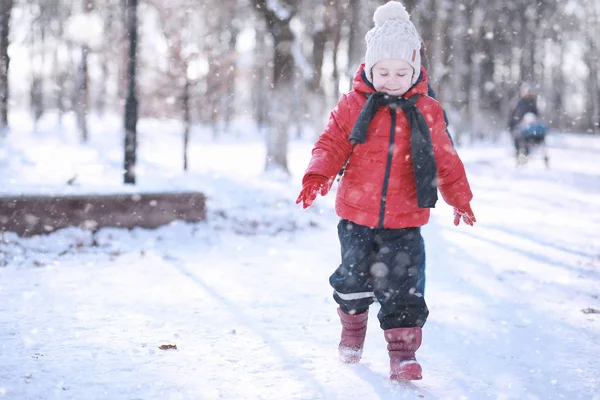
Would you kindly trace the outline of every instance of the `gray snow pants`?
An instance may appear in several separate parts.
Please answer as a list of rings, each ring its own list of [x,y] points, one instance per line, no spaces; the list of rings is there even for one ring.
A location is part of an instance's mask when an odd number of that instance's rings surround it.
[[[424,242],[419,228],[387,229],[372,228],[356,224],[347,220],[341,220],[338,225],[338,234],[341,247],[341,264],[330,277],[330,283],[334,290],[334,298],[345,313],[361,313],[367,310],[374,301],[378,301],[381,307],[377,317],[383,330],[407,327],[423,327],[429,314],[424,298],[425,278],[425,253]]]

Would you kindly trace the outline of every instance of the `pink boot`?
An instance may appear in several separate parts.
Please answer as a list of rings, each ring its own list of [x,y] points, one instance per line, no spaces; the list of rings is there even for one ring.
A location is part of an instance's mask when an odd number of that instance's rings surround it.
[[[416,360],[415,353],[420,346],[422,341],[422,332],[421,328],[415,327],[409,328],[397,328],[384,331],[385,338],[388,343],[388,350],[390,358],[390,379],[395,380],[418,380],[422,379],[422,369],[420,365]]]
[[[368,311],[354,315],[345,313],[341,308],[338,308],[338,313],[342,325],[341,340],[338,348],[340,361],[347,363],[358,363],[361,357],[367,329]]]

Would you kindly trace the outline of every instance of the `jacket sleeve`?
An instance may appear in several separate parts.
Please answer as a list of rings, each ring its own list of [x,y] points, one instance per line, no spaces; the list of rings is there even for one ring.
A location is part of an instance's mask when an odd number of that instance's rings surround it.
[[[330,115],[328,123],[324,131],[320,136],[312,151],[312,157],[306,170],[303,181],[310,175],[317,174],[327,177],[331,184],[351,154],[352,146],[348,139],[354,122],[350,120],[350,106],[348,95],[344,94]]]
[[[463,164],[446,133],[446,127],[441,106],[436,103],[436,107],[432,107],[432,111],[431,115],[433,120],[432,128],[430,129],[437,170],[438,180],[438,188],[445,202],[451,206],[456,207],[460,207],[469,203],[473,197]]]

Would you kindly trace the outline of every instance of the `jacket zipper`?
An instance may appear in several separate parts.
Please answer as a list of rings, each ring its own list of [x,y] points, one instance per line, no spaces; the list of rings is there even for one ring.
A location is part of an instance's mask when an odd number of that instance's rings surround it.
[[[383,229],[384,227],[385,210],[386,204],[386,198],[389,180],[391,169],[395,137],[396,125],[396,110],[391,108],[390,109],[391,121],[390,136],[387,161],[382,190],[382,196],[380,206],[379,228]]]

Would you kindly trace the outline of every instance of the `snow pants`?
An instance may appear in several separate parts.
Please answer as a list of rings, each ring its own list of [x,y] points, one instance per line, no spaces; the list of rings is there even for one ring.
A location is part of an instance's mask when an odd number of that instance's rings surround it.
[[[338,225],[338,234],[341,247],[341,264],[330,277],[330,283],[334,290],[334,299],[345,313],[363,313],[375,301],[380,302],[380,310],[378,314],[380,325],[383,330],[410,327],[423,327],[429,314],[424,298],[425,280],[425,253],[424,242],[419,228],[387,229],[372,228],[356,224],[347,220],[341,220]]]
[[[515,156],[519,158],[519,155],[529,156],[532,149],[537,146],[545,145],[545,135],[534,136],[530,136],[524,135],[522,132],[516,131],[513,132],[513,136],[515,151]]]

